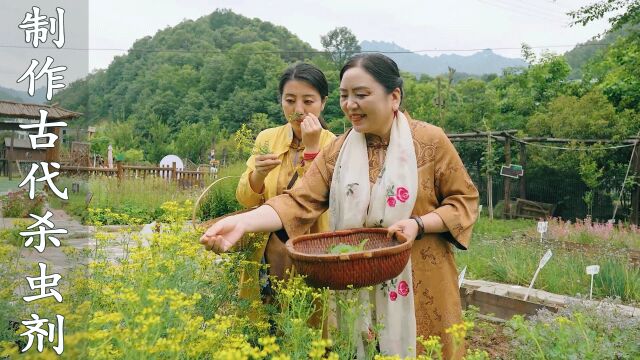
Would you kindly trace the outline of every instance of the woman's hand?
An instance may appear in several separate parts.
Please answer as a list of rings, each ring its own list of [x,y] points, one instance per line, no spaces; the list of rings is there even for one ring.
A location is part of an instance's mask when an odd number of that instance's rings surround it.
[[[316,153],[320,151],[320,136],[322,132],[322,127],[318,118],[312,113],[305,114],[305,116],[301,124],[301,130],[302,142],[305,147],[305,152],[310,153]]]
[[[249,179],[249,183],[252,189],[255,193],[262,194],[264,187],[264,181],[268,174],[276,167],[281,164],[281,160],[279,160],[277,155],[273,154],[267,154],[263,155],[255,155],[255,170],[250,174]]]
[[[415,240],[418,233],[419,229],[418,225],[416,221],[412,219],[405,219],[399,221],[388,227],[388,232],[387,237],[391,238],[397,233],[401,233],[408,241]]]
[[[227,251],[235,245],[242,237],[245,233],[245,229],[237,215],[222,219],[207,229],[200,239],[200,243],[204,245],[206,250],[211,250],[218,253]]]
[[[281,164],[281,160],[278,159],[278,155],[274,154],[266,154],[264,155],[256,155],[255,160],[255,168],[254,173],[259,176],[263,179],[276,167]]]

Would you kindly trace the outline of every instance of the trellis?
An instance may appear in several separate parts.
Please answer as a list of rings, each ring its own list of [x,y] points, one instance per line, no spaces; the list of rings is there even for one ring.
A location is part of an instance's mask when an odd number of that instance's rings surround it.
[[[532,145],[565,150],[588,150],[588,148],[569,148],[543,144],[562,144],[579,143],[587,145],[592,144],[613,144],[609,148],[633,147],[632,156],[630,160],[630,176],[636,179],[631,192],[631,211],[630,222],[634,224],[640,223],[640,185],[637,184],[640,180],[640,137],[624,139],[619,141],[596,139],[573,139],[538,137],[529,137],[519,138],[515,136],[518,130],[503,130],[505,131],[482,132],[475,132],[452,134],[448,134],[449,139],[453,142],[474,141],[487,141],[488,137],[504,144],[504,162],[506,166],[512,165],[511,150],[513,143],[517,143],[519,147],[518,165],[526,169],[527,161],[527,147]],[[510,199],[512,180],[506,176],[503,183],[504,199],[504,208],[503,217],[510,217],[511,211],[511,203]],[[519,197],[523,199],[527,199],[526,188],[526,171],[519,180]],[[487,185],[490,186],[490,180]]]

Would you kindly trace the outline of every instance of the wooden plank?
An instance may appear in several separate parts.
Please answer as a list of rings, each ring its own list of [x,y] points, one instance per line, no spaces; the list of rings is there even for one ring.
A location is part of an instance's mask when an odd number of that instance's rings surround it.
[[[460,289],[460,294],[462,307],[466,308],[470,305],[474,305],[480,309],[480,313],[485,314],[493,314],[492,316],[502,319],[507,320],[511,319],[514,315],[535,316],[539,310],[546,309],[553,312],[557,312],[558,308],[513,298],[506,296],[498,295],[467,287],[464,284]]]

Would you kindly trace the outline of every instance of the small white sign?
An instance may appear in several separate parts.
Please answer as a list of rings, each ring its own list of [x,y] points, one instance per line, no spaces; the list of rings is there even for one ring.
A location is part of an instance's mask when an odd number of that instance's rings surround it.
[[[528,298],[529,294],[538,275],[541,269],[543,268],[553,255],[550,249],[543,255],[543,256],[540,261],[537,269],[534,274],[533,278],[529,286],[525,296],[524,298],[525,302]]]
[[[540,261],[539,265],[539,269],[540,268],[544,267],[549,260],[552,256],[553,255],[551,250],[549,249],[544,255]]]
[[[537,224],[537,232],[541,233],[540,234],[540,241],[542,242],[548,229],[548,222],[546,221],[539,221]]]
[[[464,281],[464,279],[467,267],[465,266],[459,275],[458,279],[458,283],[459,287],[460,288]]]
[[[599,265],[592,265],[586,267],[586,273],[589,275],[594,275],[599,273],[600,267]]]
[[[600,269],[599,265],[592,265],[586,267],[586,273],[591,276],[590,290],[590,294],[589,298],[590,300],[592,299],[593,289],[594,275],[598,274]]]
[[[539,221],[537,224],[537,231],[542,234],[547,232],[548,228],[548,222],[546,221]]]

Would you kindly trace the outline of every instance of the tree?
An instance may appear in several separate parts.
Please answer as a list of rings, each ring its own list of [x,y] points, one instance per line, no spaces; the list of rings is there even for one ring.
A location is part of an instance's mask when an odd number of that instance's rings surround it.
[[[624,25],[640,23],[640,0],[602,0],[592,4],[584,6],[577,10],[568,13],[573,19],[572,25],[582,25],[584,26],[593,21],[604,18],[613,12],[618,14],[609,17],[608,20],[612,26],[612,30],[620,30]]]
[[[234,156],[235,160],[240,160],[248,158],[253,148],[254,144],[252,133],[252,130],[247,127],[246,124],[242,124],[240,128],[234,134],[233,138],[235,145],[235,151]]]
[[[211,125],[208,126],[203,123],[197,123],[183,125],[176,137],[175,144],[175,149],[178,156],[188,158],[196,163],[203,163],[210,150],[213,134],[213,129]]]
[[[108,123],[105,129],[104,133],[112,140],[112,145],[118,148],[125,149],[136,148],[140,143],[135,132],[135,125],[133,121],[129,120],[125,121],[120,121]]]
[[[248,127],[252,130],[254,138],[258,134],[263,130],[276,126],[269,118],[267,114],[261,113],[254,113],[251,117]]]
[[[324,49],[328,52],[328,56],[332,59],[337,68],[341,68],[349,57],[356,53],[360,52],[361,48],[355,35],[346,27],[339,27],[330,31],[325,35],[321,36],[321,43]]]

